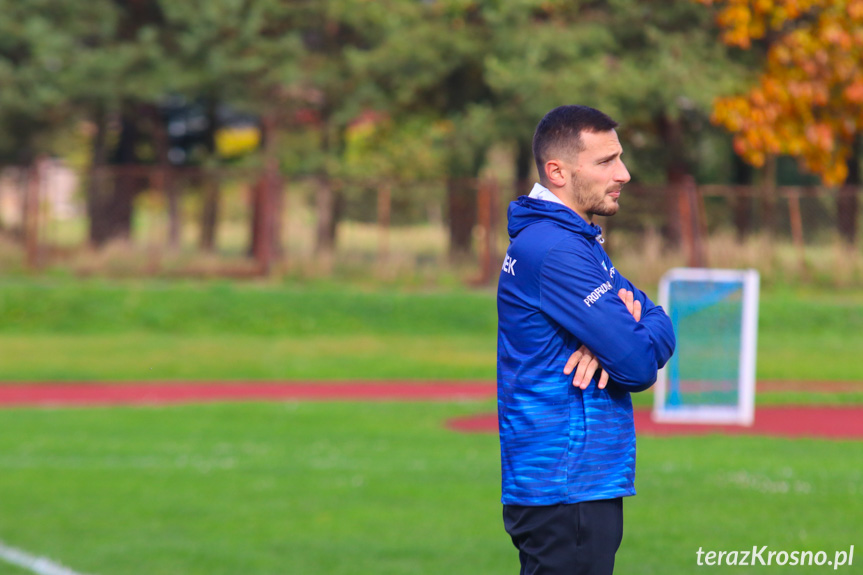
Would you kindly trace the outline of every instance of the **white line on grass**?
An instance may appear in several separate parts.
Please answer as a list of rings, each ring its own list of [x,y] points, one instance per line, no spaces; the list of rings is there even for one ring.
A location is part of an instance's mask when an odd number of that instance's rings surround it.
[[[39,575],[83,575],[60,564],[56,563],[45,557],[34,556],[22,550],[7,545],[2,541],[0,541],[0,559],[12,564],[23,568]]]

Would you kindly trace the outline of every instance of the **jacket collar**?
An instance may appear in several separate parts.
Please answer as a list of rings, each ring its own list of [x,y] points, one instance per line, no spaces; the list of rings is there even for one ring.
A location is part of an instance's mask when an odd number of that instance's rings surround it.
[[[563,201],[548,189],[539,183],[535,183],[529,195],[530,198],[552,202],[560,204],[564,204]]]
[[[510,204],[508,212],[508,231],[511,238],[516,236],[527,227],[540,221],[552,220],[558,225],[603,244],[602,231],[600,227],[585,220],[574,211],[568,207],[550,191],[537,183],[529,196],[522,196]]]

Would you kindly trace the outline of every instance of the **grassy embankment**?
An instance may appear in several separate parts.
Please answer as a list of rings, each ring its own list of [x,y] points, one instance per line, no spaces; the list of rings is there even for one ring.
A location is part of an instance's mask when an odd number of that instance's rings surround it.
[[[448,290],[424,293],[374,291],[328,284],[267,284],[59,281],[19,279],[0,283],[0,381],[227,380],[418,379],[494,379],[496,319],[494,293]],[[863,292],[794,291],[773,289],[762,293],[759,324],[758,377],[763,380],[863,381],[863,363],[858,358],[863,345]]]

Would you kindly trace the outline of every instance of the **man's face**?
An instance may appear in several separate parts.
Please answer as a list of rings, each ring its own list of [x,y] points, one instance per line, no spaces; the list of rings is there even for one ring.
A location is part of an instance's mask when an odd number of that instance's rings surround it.
[[[615,214],[619,208],[618,200],[622,186],[630,180],[630,175],[621,158],[622,148],[615,130],[604,132],[581,132],[583,148],[572,160],[569,185],[571,197],[577,213],[586,219],[593,215],[610,216]]]

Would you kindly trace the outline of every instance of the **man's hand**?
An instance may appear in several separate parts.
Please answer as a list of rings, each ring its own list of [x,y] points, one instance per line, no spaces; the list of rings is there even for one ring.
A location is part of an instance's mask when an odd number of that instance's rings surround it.
[[[575,369],[575,374],[573,380],[573,385],[583,390],[587,388],[596,370],[600,368],[599,362],[594,355],[586,346],[583,345],[571,355],[564,368],[564,375],[570,375]],[[607,372],[603,368],[597,386],[600,390],[606,387],[609,377]]]
[[[573,385],[583,390],[587,388],[596,370],[601,367],[593,353],[583,345],[571,355],[564,368],[564,375],[570,375],[575,369],[575,374],[573,378]],[[625,289],[619,289],[618,294],[637,323],[641,319],[642,307],[641,303],[634,298],[634,293]],[[609,378],[608,373],[603,369],[597,384],[598,389],[605,389]]]
[[[625,304],[628,310],[632,315],[637,323],[641,318],[642,308],[641,301],[635,300],[633,292],[623,289],[619,289],[618,295]]]

